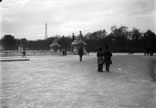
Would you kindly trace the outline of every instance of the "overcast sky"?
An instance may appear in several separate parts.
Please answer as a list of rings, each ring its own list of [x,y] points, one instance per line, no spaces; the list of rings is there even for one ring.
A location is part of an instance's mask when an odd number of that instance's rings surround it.
[[[16,38],[39,39],[44,39],[45,35],[45,24],[47,21],[48,27],[48,37],[53,36],[57,34],[62,36],[63,35],[70,35],[74,32],[78,36],[80,29],[84,35],[89,32],[93,32],[97,30],[104,29],[108,32],[110,32],[110,27],[114,25],[120,26],[123,25],[127,26],[131,30],[133,26],[141,30],[139,31],[145,32],[148,28],[155,32],[155,16],[156,18],[155,5],[156,5],[155,0],[3,0],[0,4],[0,28],[1,38],[5,34],[13,34]]]

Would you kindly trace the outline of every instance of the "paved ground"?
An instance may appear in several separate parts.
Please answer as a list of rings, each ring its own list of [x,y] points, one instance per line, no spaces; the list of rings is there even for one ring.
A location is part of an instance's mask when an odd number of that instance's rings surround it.
[[[131,55],[123,56],[125,55],[113,56],[113,64],[111,67],[111,73],[103,72],[101,73],[97,72],[96,57],[94,53],[88,56],[84,56],[83,62],[79,62],[79,58],[75,55],[65,56],[43,56],[29,57],[31,61],[1,62],[1,92],[0,96],[1,102],[1,108],[156,108],[156,84],[152,80],[151,75],[151,71],[155,71],[151,61],[155,59],[155,57],[135,56]]]

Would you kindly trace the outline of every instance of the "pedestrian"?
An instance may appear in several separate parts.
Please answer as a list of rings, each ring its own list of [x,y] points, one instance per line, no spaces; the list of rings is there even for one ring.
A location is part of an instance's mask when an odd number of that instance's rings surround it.
[[[81,63],[82,60],[83,52],[83,48],[81,46],[78,51],[79,56],[80,60]]]
[[[63,54],[64,57],[66,54],[66,50],[64,48],[62,52]]]
[[[103,66],[104,60],[103,55],[104,55],[101,48],[100,47],[97,53],[97,59],[98,69],[96,69],[100,72],[104,71],[103,70]]]
[[[64,52],[65,57],[67,54],[66,49]]]
[[[64,56],[64,48],[62,51],[62,55]]]
[[[64,51],[64,56],[68,55],[67,54],[65,48]]]
[[[24,49],[22,53],[22,58],[25,57],[26,59],[26,51]]]
[[[88,48],[87,53],[89,56],[89,50]]]
[[[105,49],[104,55],[104,59],[105,63],[106,71],[109,72],[110,66],[111,63],[112,65],[112,60],[111,59],[112,55],[111,51],[110,51],[108,46],[106,46]]]

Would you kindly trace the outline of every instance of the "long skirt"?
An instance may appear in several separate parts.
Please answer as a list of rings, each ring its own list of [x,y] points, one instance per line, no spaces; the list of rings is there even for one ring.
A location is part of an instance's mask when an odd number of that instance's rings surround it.
[[[98,71],[101,72],[103,71],[103,64],[98,64]]]

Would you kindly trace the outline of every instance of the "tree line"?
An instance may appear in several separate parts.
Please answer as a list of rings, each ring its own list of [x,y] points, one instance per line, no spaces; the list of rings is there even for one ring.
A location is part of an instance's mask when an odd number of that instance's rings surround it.
[[[144,52],[145,48],[151,48],[155,53],[156,49],[155,47],[156,45],[156,34],[150,30],[148,30],[145,32],[144,33],[140,32],[140,30],[136,28],[131,29],[133,30],[128,30],[128,27],[124,26],[116,27],[118,26],[112,26],[111,28],[111,32],[109,33],[107,33],[105,29],[96,31],[91,33],[91,32],[84,35],[83,34],[83,39],[86,43],[86,49],[91,52],[96,52],[99,47],[104,48],[105,46],[109,46],[112,51],[115,52]],[[18,39],[11,35],[5,35],[1,38],[1,42],[4,50],[18,50],[19,45],[23,46],[25,50],[49,50],[49,46],[57,37],[58,41],[58,44],[60,44],[60,49],[72,50],[71,49],[71,44],[74,39],[78,37],[79,36],[59,36],[59,35],[45,39],[39,40],[27,40],[26,38]]]

